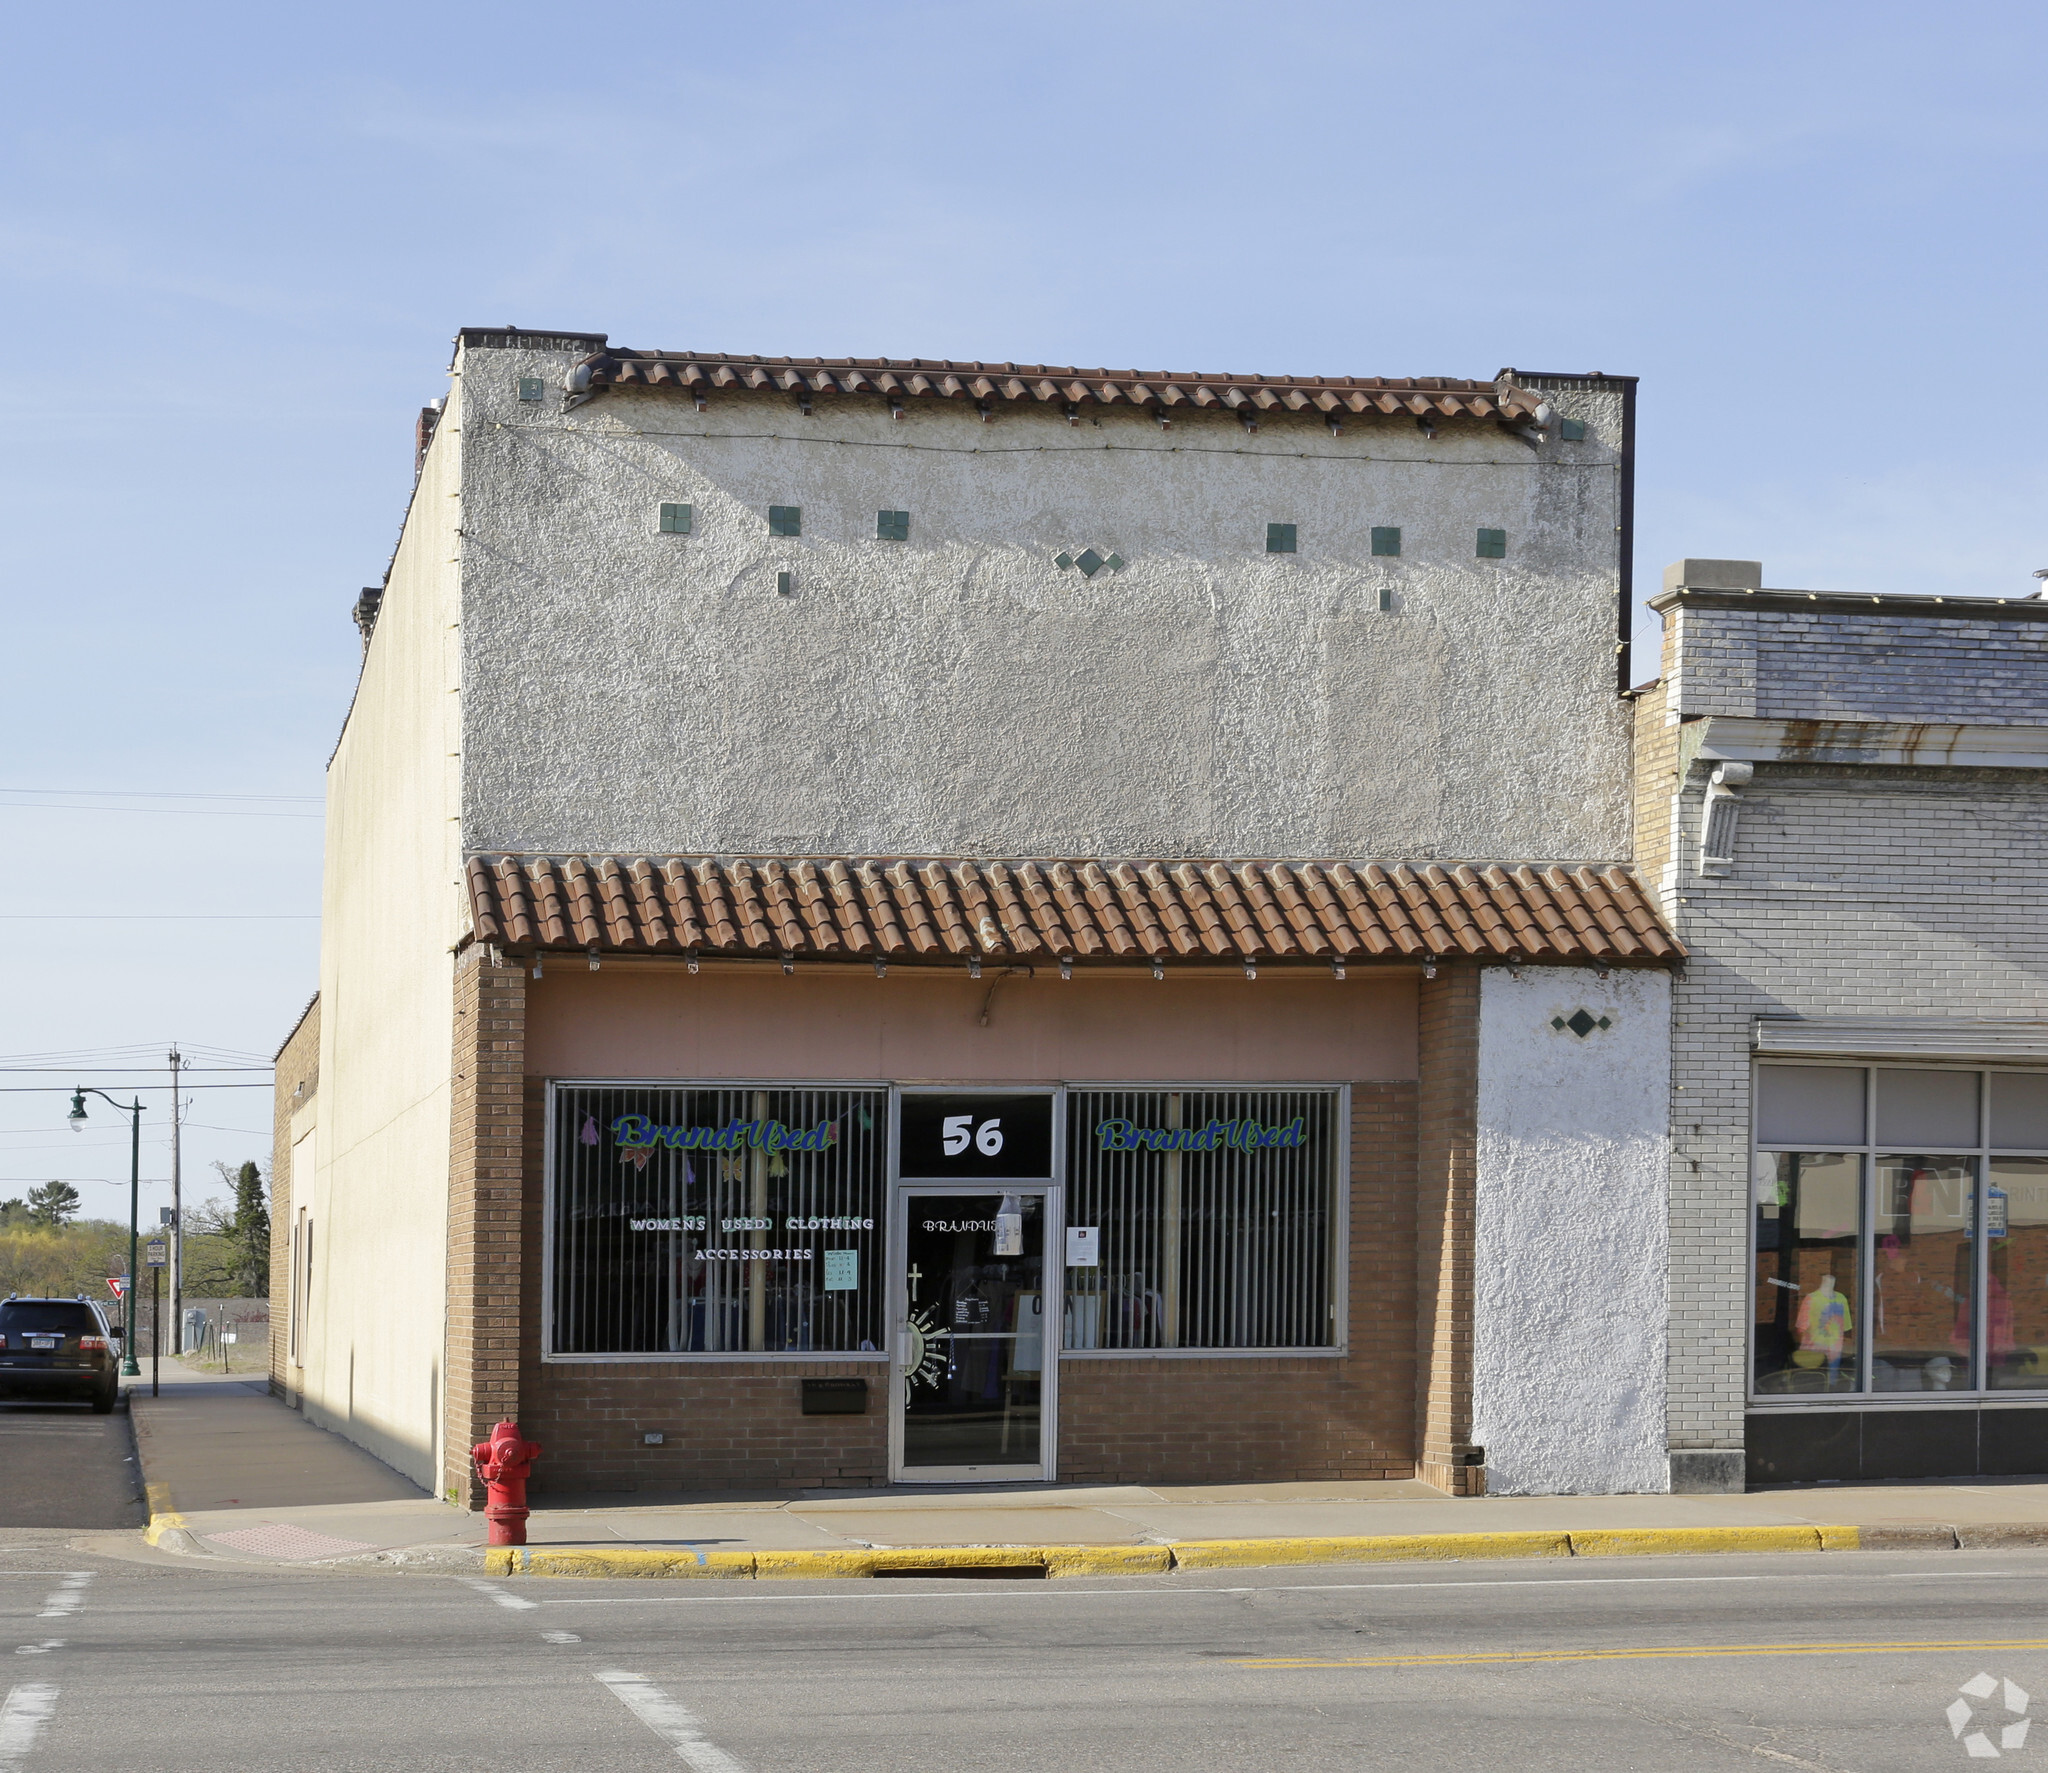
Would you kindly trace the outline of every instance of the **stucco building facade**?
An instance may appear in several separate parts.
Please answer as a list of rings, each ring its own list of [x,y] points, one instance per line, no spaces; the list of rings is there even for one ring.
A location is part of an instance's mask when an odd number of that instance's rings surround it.
[[[1665,1489],[1670,937],[1634,863],[1625,660],[1633,383],[1505,372],[1489,381],[1157,376],[1019,366],[762,360],[615,349],[601,336],[464,331],[446,399],[422,417],[417,487],[387,580],[362,601],[364,671],[331,765],[320,996],[279,1074],[312,1089],[290,1106],[277,1388],[423,1484],[472,1500],[466,1448],[506,1415],[543,1443],[542,1489],[645,1490],[935,1482],[1423,1476],[1456,1491]]]

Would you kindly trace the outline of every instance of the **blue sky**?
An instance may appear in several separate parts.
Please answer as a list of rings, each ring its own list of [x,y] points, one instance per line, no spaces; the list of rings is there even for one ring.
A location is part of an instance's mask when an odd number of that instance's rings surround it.
[[[1503,365],[1642,376],[1638,584],[1682,553],[1762,558],[1770,584],[2016,595],[2048,559],[2041,311],[2047,14],[2028,6],[1206,5],[527,6],[72,6],[15,12],[0,142],[0,303],[14,367],[3,379],[0,662],[0,1067],[53,1053],[103,1055],[81,1078],[176,1040],[218,1055],[271,1053],[314,985],[319,827],[312,800],[150,800],[146,795],[317,796],[358,657],[348,606],[388,557],[410,479],[412,415],[443,381],[458,324],[585,328],[634,345],[782,354],[941,356],[1268,372],[1492,374]],[[0,1099],[0,1197],[46,1176],[126,1177],[112,1120],[67,1139],[60,1097],[18,1093],[45,1078],[9,1070]],[[187,1171],[268,1152],[261,1090],[196,1095]],[[151,1094],[144,1174],[164,1175],[162,1089]],[[115,1213],[126,1189],[85,1180],[88,1210]]]

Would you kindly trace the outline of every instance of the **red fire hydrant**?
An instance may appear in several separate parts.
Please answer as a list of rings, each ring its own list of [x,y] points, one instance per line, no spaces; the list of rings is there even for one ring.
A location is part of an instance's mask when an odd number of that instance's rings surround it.
[[[526,1504],[527,1471],[542,1450],[538,1444],[526,1441],[515,1423],[503,1419],[495,1425],[489,1441],[472,1447],[472,1459],[487,1488],[488,1546],[510,1546],[526,1544],[526,1522],[530,1512]]]

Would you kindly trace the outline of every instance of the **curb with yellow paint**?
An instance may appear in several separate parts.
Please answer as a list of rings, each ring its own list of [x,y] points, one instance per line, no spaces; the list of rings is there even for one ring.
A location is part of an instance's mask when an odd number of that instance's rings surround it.
[[[190,1543],[190,1526],[184,1515],[171,1507],[168,1489],[163,1483],[147,1482],[145,1486],[146,1501],[150,1512],[148,1524],[142,1531],[145,1544],[173,1550],[186,1549]],[[166,1537],[183,1535],[183,1544],[174,1539],[170,1545],[165,1545]]]
[[[643,1577],[725,1580],[820,1579],[1042,1571],[1051,1577],[1164,1574],[1169,1571],[1431,1561],[1956,1548],[1969,1540],[1949,1526],[1773,1525],[1184,1541],[1144,1546],[1071,1545],[732,1551],[637,1548],[497,1547],[484,1550],[484,1567],[489,1574],[600,1578]],[[2002,1529],[2048,1543],[2048,1527]]]

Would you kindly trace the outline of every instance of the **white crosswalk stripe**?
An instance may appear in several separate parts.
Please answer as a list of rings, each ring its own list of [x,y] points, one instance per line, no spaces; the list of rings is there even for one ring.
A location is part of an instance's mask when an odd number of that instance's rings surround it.
[[[710,1741],[695,1715],[641,1675],[616,1670],[599,1672],[596,1676],[642,1723],[672,1747],[679,1758],[699,1773],[748,1773],[745,1764]]]
[[[24,1683],[11,1688],[0,1708],[0,1768],[19,1766],[32,1750],[42,1730],[54,1713],[59,1688],[53,1683]]]

